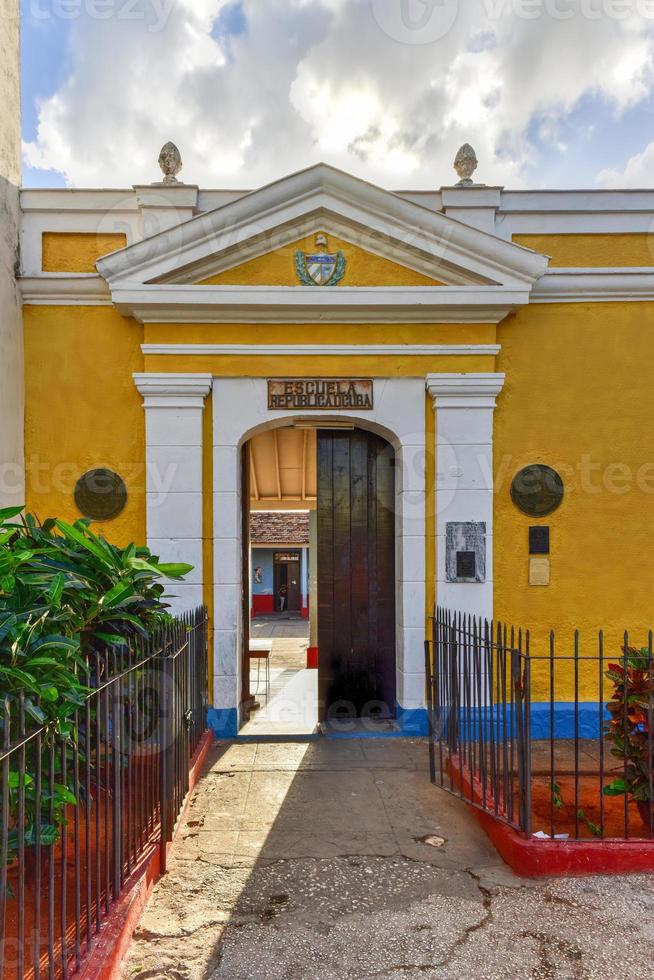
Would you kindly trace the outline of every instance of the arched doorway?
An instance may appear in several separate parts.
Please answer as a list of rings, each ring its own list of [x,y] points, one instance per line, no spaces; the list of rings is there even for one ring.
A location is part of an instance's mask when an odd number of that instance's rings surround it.
[[[375,433],[356,428],[350,431],[324,429],[317,433],[317,542],[319,689],[320,720],[330,722],[342,718],[394,718],[396,702],[395,593],[395,453],[388,442]]]
[[[338,410],[328,416],[319,410],[298,412],[269,408],[266,378],[250,377],[213,378],[213,500],[215,583],[214,701],[210,714],[211,725],[221,735],[236,734],[247,718],[248,687],[242,668],[248,637],[248,571],[243,562],[247,532],[245,521],[249,496],[248,469],[243,458],[243,447],[258,434],[275,429],[326,429],[331,425],[348,430],[361,429],[382,436],[394,449],[395,608],[397,612],[395,643],[396,720],[400,730],[413,733],[424,730],[425,702],[424,649],[425,586],[425,394],[423,378],[374,378],[374,408],[368,411]]]

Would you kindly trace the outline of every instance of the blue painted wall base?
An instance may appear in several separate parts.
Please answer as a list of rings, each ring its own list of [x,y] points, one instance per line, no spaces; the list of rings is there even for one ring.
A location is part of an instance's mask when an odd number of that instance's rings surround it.
[[[604,723],[610,717],[604,704],[596,702],[583,702],[578,704],[576,710],[574,702],[560,702],[553,705],[549,702],[536,702],[531,704],[531,717],[530,732],[532,740],[565,740],[574,739],[576,734],[580,739],[595,740],[599,738]],[[492,707],[482,708],[460,709],[459,719],[460,735],[466,741],[477,741],[483,735],[488,740],[492,726],[496,737],[499,741],[505,734],[510,737],[516,733],[518,721],[514,706],[513,713],[507,704],[506,712],[501,704]],[[443,726],[446,730],[449,720],[448,715],[444,714]]]
[[[574,739],[576,730],[580,739],[599,739],[603,724],[610,718],[605,706],[595,702],[583,702],[579,704],[575,722],[575,703],[555,703],[552,713],[550,702],[539,702],[531,704],[531,740],[547,740],[553,735],[555,740]],[[398,704],[396,708],[397,729],[394,733],[356,732],[331,737],[419,737],[428,735],[428,717],[426,709],[406,709]],[[207,718],[208,724],[217,739],[231,739],[238,736],[238,713],[236,708],[209,708]],[[472,710],[468,712],[462,711],[460,717],[462,732],[470,740],[477,740],[483,725],[487,738],[491,721],[490,709]],[[502,712],[499,706],[494,709],[494,722],[498,736],[502,733]],[[511,723],[507,715],[507,730],[510,735]],[[469,725],[469,732],[464,730]]]
[[[223,709],[215,708],[208,708],[207,721],[209,727],[213,730],[214,734],[217,739],[227,739],[236,737],[238,733],[238,713],[236,707]]]
[[[583,739],[599,739],[603,723],[611,718],[605,705],[598,702],[583,702],[578,704],[577,728],[578,736]],[[555,739],[573,739],[575,735],[575,703],[558,702],[554,704],[553,717],[553,734]],[[549,739],[552,732],[552,720],[551,703],[538,703],[531,704],[531,739]]]
[[[427,710],[423,708],[417,709],[406,709],[398,704],[396,707],[396,719],[400,728],[401,734],[408,737],[427,736],[429,732],[428,725],[428,717]]]

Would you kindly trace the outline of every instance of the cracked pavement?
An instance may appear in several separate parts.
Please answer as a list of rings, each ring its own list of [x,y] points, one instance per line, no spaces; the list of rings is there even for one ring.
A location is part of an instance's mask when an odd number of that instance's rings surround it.
[[[514,980],[654,978],[654,882],[650,876],[528,880],[516,878],[503,863],[464,804],[429,784],[425,740],[392,738],[385,740],[319,741],[304,743],[218,743],[213,749],[174,846],[167,875],[158,882],[123,965],[122,978],[169,978],[173,980],[351,980],[373,977]]]

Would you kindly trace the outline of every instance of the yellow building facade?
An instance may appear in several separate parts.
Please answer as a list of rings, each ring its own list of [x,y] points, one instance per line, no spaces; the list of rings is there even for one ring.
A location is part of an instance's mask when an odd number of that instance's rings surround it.
[[[424,639],[435,604],[490,620],[495,617],[530,629],[533,648],[546,650],[549,629],[591,637],[604,627],[607,647],[618,651],[622,629],[647,642],[653,581],[649,558],[654,548],[654,446],[648,366],[654,343],[654,262],[650,229],[654,214],[654,191],[511,191],[473,184],[425,192],[390,192],[321,164],[251,192],[214,191],[174,182],[117,190],[23,190],[21,204],[22,289],[25,353],[25,505],[40,517],[80,518],[75,488],[86,473],[101,468],[119,476],[128,494],[123,510],[97,528],[117,543],[147,542],[156,554],[195,566],[183,585],[175,586],[174,610],[206,603],[213,623],[212,724],[220,735],[235,735],[243,719],[242,666],[247,633],[244,512],[255,498],[243,448],[263,433],[285,429],[374,433],[393,454],[393,713],[406,733],[425,730]],[[321,598],[323,615],[344,615],[338,598]]]

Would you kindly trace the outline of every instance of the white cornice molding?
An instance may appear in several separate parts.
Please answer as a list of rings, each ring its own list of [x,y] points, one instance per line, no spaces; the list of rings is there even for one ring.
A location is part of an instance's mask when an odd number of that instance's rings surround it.
[[[37,276],[25,276],[18,279],[23,305],[112,305],[111,294],[105,281],[95,273],[48,273]]]
[[[277,344],[273,345],[257,344],[189,344],[180,343],[160,344],[151,344],[143,343],[140,348],[145,356],[185,356],[285,356],[318,356],[322,355],[339,356],[496,356],[501,352],[501,346],[497,344],[364,344]]]
[[[23,305],[80,306],[117,306],[121,312],[146,322],[368,322],[373,313],[379,322],[499,322],[511,311],[529,303],[654,302],[654,268],[566,268],[551,269],[537,282],[531,292],[493,286],[391,287],[339,287],[335,289],[312,287],[246,287],[134,286],[114,290],[113,298],[105,281],[95,273],[46,273],[18,278]],[[270,308],[264,311],[264,292],[268,293]],[[405,304],[400,298],[403,289]]]
[[[486,233],[323,164],[319,164],[266,186],[212,211],[198,216],[162,233],[98,260],[97,268],[112,287],[127,281],[144,283],[186,275],[191,271],[200,278],[215,255],[237,247],[240,253],[248,241],[259,240],[269,249],[275,247],[275,239],[311,216],[332,215],[356,227],[367,229],[369,237],[390,239],[410,250],[421,252],[433,263],[433,275],[438,275],[438,267],[442,263],[466,270],[477,279],[529,287],[546,270],[548,260],[538,253]]]
[[[132,376],[136,387],[143,396],[143,404],[145,408],[202,408],[206,397],[212,389],[213,381],[212,375],[204,373],[134,373]]]
[[[654,268],[577,268],[567,267],[550,269],[535,286],[530,297],[530,302],[537,303],[623,302],[634,301],[643,302],[654,301]]]
[[[435,411],[439,408],[458,409],[481,408],[495,408],[495,400],[503,388],[505,380],[505,373],[431,373],[426,376],[426,387],[433,400]]]
[[[498,286],[450,287],[337,287],[273,286],[172,286],[132,284],[124,288],[113,288],[113,299],[118,311],[145,323],[263,323],[498,323],[512,311],[526,304],[529,299],[529,290]]]

